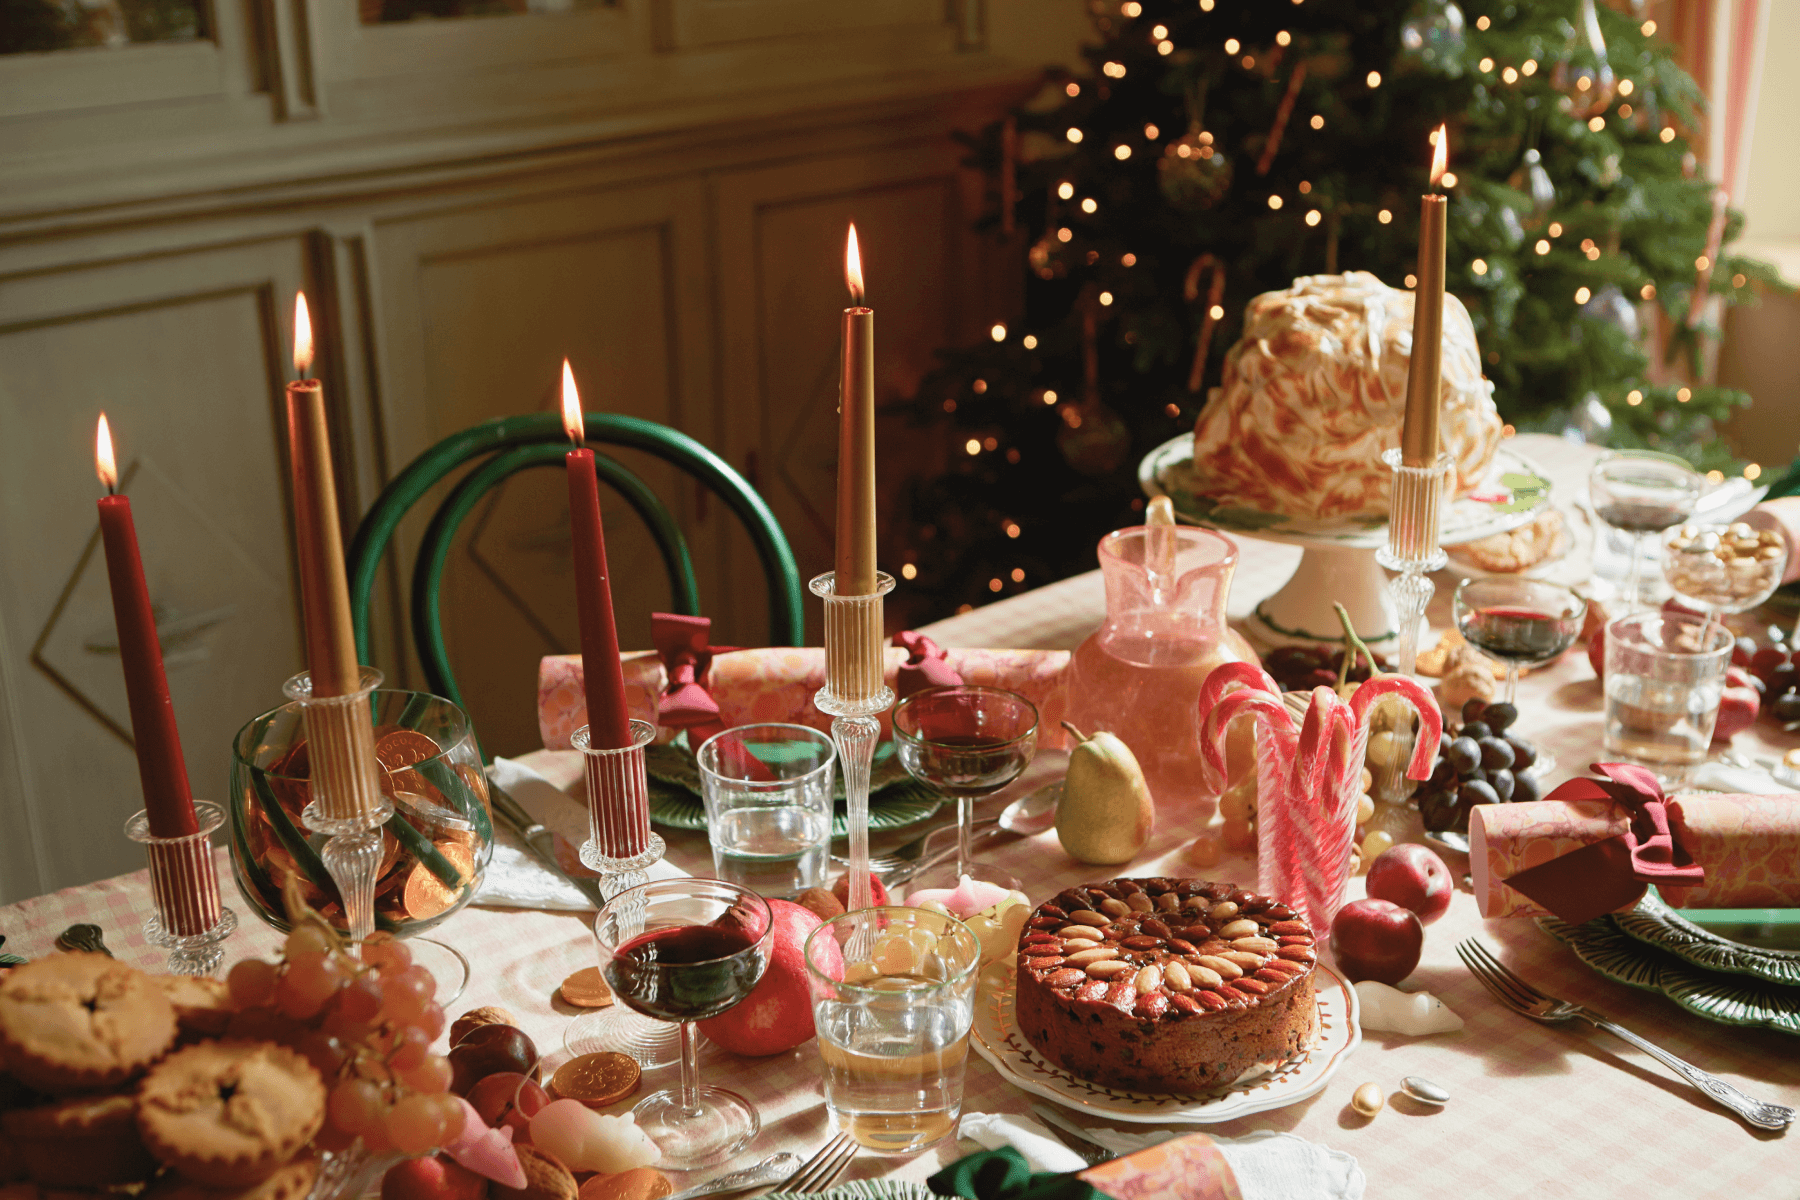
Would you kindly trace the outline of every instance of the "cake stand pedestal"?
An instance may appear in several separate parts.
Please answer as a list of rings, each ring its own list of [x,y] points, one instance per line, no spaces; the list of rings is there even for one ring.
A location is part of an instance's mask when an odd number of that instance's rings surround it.
[[[1192,460],[1192,434],[1183,434],[1155,448],[1139,463],[1138,478],[1146,496],[1169,495],[1179,520],[1231,534],[1301,546],[1304,552],[1294,575],[1276,592],[1259,600],[1245,624],[1249,637],[1267,647],[1297,644],[1341,643],[1344,635],[1332,603],[1343,603],[1364,642],[1389,651],[1397,646],[1398,632],[1388,590],[1388,575],[1376,561],[1376,551],[1388,544],[1387,522],[1377,517],[1309,519],[1223,506],[1207,494],[1205,477]],[[1543,473],[1514,451],[1502,447],[1473,496],[1455,500],[1443,514],[1439,543],[1452,545],[1510,531],[1531,521],[1549,501],[1549,489],[1538,493],[1534,505],[1514,511],[1500,510],[1512,491],[1501,479],[1508,474],[1543,478]]]

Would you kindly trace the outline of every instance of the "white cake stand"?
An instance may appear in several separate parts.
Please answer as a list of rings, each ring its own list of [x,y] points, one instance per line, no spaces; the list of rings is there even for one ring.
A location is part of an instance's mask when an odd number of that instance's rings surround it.
[[[1364,642],[1392,646],[1398,640],[1394,613],[1387,596],[1387,573],[1375,562],[1375,551],[1387,543],[1387,524],[1383,517],[1304,518],[1222,506],[1207,494],[1205,478],[1193,461],[1193,435],[1183,434],[1155,448],[1139,463],[1139,482],[1147,496],[1169,495],[1179,519],[1223,532],[1302,546],[1304,553],[1293,577],[1277,592],[1258,601],[1246,624],[1250,637],[1267,646],[1342,642],[1343,634],[1333,603],[1343,603]],[[1542,472],[1514,451],[1502,447],[1474,495],[1453,501],[1441,524],[1440,544],[1453,545],[1509,531],[1530,522],[1549,501],[1548,482],[1531,506],[1514,511],[1500,511],[1512,494],[1504,475],[1544,477]]]

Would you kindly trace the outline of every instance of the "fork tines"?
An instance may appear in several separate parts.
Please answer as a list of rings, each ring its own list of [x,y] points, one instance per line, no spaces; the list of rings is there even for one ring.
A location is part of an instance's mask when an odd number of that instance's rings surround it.
[[[1507,1006],[1528,1015],[1534,1015],[1529,1011],[1551,1001],[1501,963],[1478,941],[1470,939],[1457,944],[1456,951],[1465,965],[1487,989]]]
[[[848,1133],[839,1133],[829,1141],[790,1177],[764,1195],[785,1195],[820,1191],[829,1187],[851,1163],[858,1148],[857,1144]]]

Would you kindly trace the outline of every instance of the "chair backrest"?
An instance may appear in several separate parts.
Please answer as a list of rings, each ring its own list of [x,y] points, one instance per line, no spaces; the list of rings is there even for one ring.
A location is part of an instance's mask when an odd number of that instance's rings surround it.
[[[411,580],[410,611],[413,640],[430,689],[467,709],[449,663],[439,617],[438,587],[458,528],[484,494],[517,472],[533,467],[562,466],[569,443],[558,414],[539,413],[492,420],[452,435],[419,455],[384,488],[360,523],[348,553],[350,599],[359,661],[369,661],[369,614],[376,575],[399,521],[429,490],[464,465],[487,456],[455,486],[433,516],[422,539]],[[736,514],[750,536],[762,565],[768,590],[771,645],[800,645],[803,629],[802,584],[791,548],[776,518],[754,488],[724,460],[684,433],[648,420],[608,413],[584,413],[587,443],[635,448],[670,463],[700,482]],[[647,524],[668,572],[676,612],[698,615],[698,591],[686,540],[667,509],[640,477],[614,459],[595,453],[596,474],[619,493]]]

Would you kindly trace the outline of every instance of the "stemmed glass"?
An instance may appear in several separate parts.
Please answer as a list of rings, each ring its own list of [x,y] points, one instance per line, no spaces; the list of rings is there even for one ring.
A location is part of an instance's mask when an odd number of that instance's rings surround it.
[[[1030,700],[1009,690],[973,685],[961,685],[923,690],[904,699],[894,711],[893,724],[897,756],[913,777],[958,801],[957,850],[953,861],[921,873],[909,883],[912,890],[956,886],[964,875],[1012,890],[1018,888],[1018,880],[992,864],[976,862],[971,851],[973,802],[1001,791],[1021,774],[1035,752],[1039,714]]]
[[[1691,516],[1702,489],[1702,479],[1682,458],[1647,450],[1622,450],[1603,453],[1589,472],[1589,494],[1595,513],[1605,524],[1632,534],[1632,549],[1624,598],[1627,612],[1640,609],[1639,586],[1645,536],[1681,524]]]
[[[1721,615],[1751,610],[1766,601],[1783,580],[1787,558],[1786,541],[1778,530],[1757,528],[1745,522],[1730,524],[1689,524],[1670,531],[1664,542],[1663,566],[1665,578],[1679,603],[1707,614],[1702,639]]]
[[[650,882],[620,893],[601,910],[595,922],[603,976],[615,995],[633,1010],[648,1017],[681,1023],[681,1086],[645,1097],[633,1110],[639,1126],[663,1150],[661,1165],[684,1169],[722,1161],[741,1151],[760,1131],[760,1117],[749,1101],[734,1092],[698,1083],[696,1022],[721,1014],[743,1000],[761,979],[767,966],[772,928],[771,908],[758,894],[733,884],[701,878],[678,878]]]
[[[1507,665],[1504,702],[1514,703],[1519,668],[1540,666],[1555,660],[1573,644],[1582,627],[1587,603],[1569,589],[1555,584],[1513,576],[1463,579],[1454,593],[1452,608],[1456,627],[1470,644]]]

